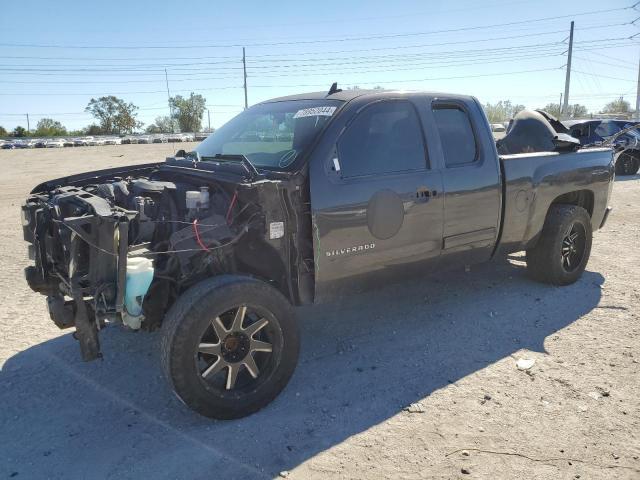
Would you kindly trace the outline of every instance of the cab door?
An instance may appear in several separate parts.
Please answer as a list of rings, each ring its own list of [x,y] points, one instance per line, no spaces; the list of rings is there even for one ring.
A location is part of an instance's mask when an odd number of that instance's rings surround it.
[[[314,236],[316,287],[316,298],[356,285],[363,286],[375,276],[374,284],[409,274],[410,270],[424,270],[434,263],[441,253],[443,226],[443,189],[440,168],[432,168],[424,133],[422,117],[425,113],[414,99],[402,97],[368,102],[363,105],[353,105],[349,121],[343,127],[335,143],[324,158],[316,159],[311,168],[311,199]]]
[[[480,263],[490,259],[498,239],[502,206],[502,181],[495,144],[486,119],[479,105],[473,101],[439,97],[431,102],[430,109],[436,129],[444,165],[442,170],[444,190],[444,220],[442,262],[448,267]]]

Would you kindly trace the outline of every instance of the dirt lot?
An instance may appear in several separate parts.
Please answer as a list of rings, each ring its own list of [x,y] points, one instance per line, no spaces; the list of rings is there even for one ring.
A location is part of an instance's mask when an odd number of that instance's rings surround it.
[[[21,273],[28,260],[20,229],[19,205],[31,187],[42,180],[82,170],[158,160],[173,152],[171,145],[127,145],[51,150],[0,151],[0,214],[5,220],[0,227],[3,302],[0,314],[0,478],[269,478],[281,475],[299,479],[320,478],[640,478],[640,251],[640,175],[616,181],[613,200],[614,212],[605,230],[595,235],[592,257],[584,277],[575,285],[559,288],[532,283],[525,275],[521,256],[473,268],[470,273],[456,272],[299,311],[303,342],[300,364],[289,386],[273,404],[247,419],[219,423],[196,416],[174,398],[160,376],[156,346],[159,336],[110,328],[101,333],[104,361],[81,363],[77,346],[69,331],[59,331],[47,317],[44,299],[28,290]],[[518,358],[536,359],[529,372],[515,368]]]

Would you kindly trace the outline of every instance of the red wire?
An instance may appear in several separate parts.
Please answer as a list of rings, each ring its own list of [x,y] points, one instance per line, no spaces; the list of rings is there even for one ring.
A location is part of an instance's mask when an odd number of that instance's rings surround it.
[[[229,226],[230,223],[230,218],[232,211],[237,199],[237,191],[236,189],[232,198],[226,217],[226,221]]]
[[[193,222],[193,228],[196,238],[196,240],[201,249],[205,251],[209,251],[209,249],[202,241],[200,237],[200,236],[197,223],[198,221],[196,218]]]

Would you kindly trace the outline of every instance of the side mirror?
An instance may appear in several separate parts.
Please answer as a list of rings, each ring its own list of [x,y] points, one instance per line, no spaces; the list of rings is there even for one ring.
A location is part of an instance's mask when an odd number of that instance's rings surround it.
[[[179,149],[175,155],[175,157],[179,157],[184,158],[186,157],[186,151],[184,149]]]

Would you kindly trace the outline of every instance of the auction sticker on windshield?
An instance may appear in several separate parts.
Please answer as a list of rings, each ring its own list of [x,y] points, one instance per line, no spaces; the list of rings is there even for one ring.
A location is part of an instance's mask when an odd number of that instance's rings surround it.
[[[293,118],[299,118],[315,116],[330,116],[334,113],[337,108],[336,106],[323,106],[321,107],[315,107],[298,110],[294,115]]]

